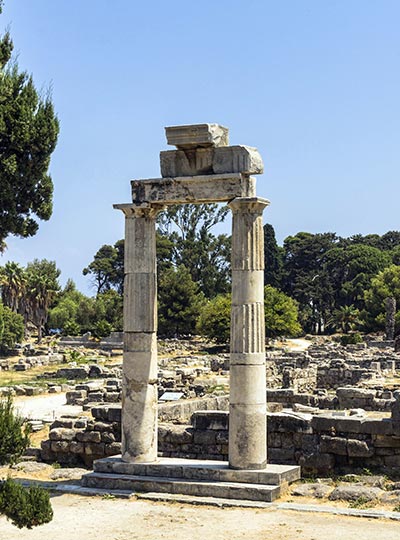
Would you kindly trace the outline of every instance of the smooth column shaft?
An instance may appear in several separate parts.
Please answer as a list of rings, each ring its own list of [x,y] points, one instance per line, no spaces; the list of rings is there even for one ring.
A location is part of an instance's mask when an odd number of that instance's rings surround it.
[[[156,254],[155,227],[155,211],[151,208],[138,208],[133,206],[125,210],[126,220],[125,244],[124,313],[124,348],[122,394],[122,460],[130,462],[153,462],[157,460],[157,341],[156,337],[157,325]]]

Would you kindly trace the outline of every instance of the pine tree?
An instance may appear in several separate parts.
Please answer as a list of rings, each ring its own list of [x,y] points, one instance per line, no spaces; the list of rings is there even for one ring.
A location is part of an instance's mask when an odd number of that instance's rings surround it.
[[[34,235],[38,229],[37,219],[48,220],[52,213],[53,184],[48,171],[51,155],[55,148],[59,130],[59,125],[50,96],[41,97],[35,87],[31,76],[26,72],[19,72],[17,63],[11,61],[13,43],[8,32],[0,38],[0,251],[5,249],[5,239],[10,233],[25,238]],[[2,2],[0,2],[0,14],[2,9]]]

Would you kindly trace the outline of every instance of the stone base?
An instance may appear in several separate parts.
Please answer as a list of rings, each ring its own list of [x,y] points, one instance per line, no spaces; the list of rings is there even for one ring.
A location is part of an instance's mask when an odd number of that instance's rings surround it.
[[[86,487],[107,489],[111,491],[116,490],[130,490],[134,492],[150,492],[167,493],[235,499],[271,502],[278,498],[287,488],[288,484],[300,478],[300,467],[288,465],[274,465],[270,464],[263,470],[236,470],[229,468],[228,463],[221,461],[207,461],[172,458],[162,458],[156,463],[125,463],[118,456],[94,461],[94,472],[83,476],[82,485]]]

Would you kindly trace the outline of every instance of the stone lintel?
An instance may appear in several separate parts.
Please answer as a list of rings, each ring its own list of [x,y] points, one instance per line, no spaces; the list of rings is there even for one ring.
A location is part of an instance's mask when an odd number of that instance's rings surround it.
[[[203,124],[187,125],[165,127],[167,142],[170,145],[175,146],[180,149],[201,147],[218,146],[216,147],[228,145],[228,137],[229,129],[216,123],[207,123]]]
[[[238,173],[229,174],[196,176],[163,178],[135,180],[131,182],[133,206],[141,207],[142,203],[152,206],[155,204],[162,205],[182,204],[189,203],[227,202],[237,198],[241,199],[246,198],[258,200],[255,196],[255,179],[246,175]],[[119,209],[123,210],[122,205],[118,205]]]
[[[242,145],[232,146],[188,149],[184,150],[178,150],[164,151],[160,152],[161,177],[180,177],[200,175],[237,173],[249,174],[262,174],[264,169],[262,159],[257,149],[247,146]]]

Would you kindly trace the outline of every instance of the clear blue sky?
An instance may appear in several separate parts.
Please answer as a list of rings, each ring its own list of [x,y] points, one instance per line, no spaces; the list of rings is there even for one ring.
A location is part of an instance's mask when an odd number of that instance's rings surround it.
[[[60,138],[50,166],[55,187],[53,216],[32,239],[8,239],[8,252],[0,260],[0,265],[9,259],[25,264],[36,257],[55,260],[62,271],[62,283],[70,276],[85,293],[89,292],[89,279],[80,273],[103,243],[113,243],[123,236],[123,214],[112,209],[112,203],[130,202],[130,179],[159,176],[159,151],[166,148],[164,126],[216,121],[230,128],[230,143],[257,146],[265,162],[265,174],[258,179],[258,194],[271,200],[264,219],[274,226],[279,241],[300,231],[319,232],[333,231],[344,236],[400,230],[400,1],[394,0],[204,0],[200,2],[181,0],[156,0],[145,2],[128,0],[5,0],[0,28],[10,27],[20,67],[32,73],[37,87],[45,89],[51,84],[54,104],[61,123]]]

